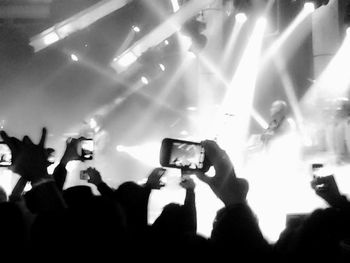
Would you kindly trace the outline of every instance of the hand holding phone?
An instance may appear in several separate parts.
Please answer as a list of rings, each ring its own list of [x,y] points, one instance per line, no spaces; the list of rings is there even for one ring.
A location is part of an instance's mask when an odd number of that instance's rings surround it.
[[[94,147],[94,143],[93,139],[81,138],[77,146],[78,147],[77,150],[78,154],[82,160],[92,160],[93,158]]]
[[[312,188],[315,190],[316,194],[322,198],[328,203],[332,206],[336,206],[341,202],[343,202],[343,198],[340,192],[339,191],[337,184],[333,175],[328,175],[330,176],[320,177],[315,177],[311,183]]]

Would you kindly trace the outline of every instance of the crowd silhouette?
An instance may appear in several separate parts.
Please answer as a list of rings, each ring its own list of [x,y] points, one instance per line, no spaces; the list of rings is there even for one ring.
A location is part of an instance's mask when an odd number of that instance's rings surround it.
[[[26,135],[22,140],[10,136],[4,130],[0,133],[3,140],[10,148],[12,155],[12,170],[21,176],[9,197],[0,187],[0,204],[1,252],[4,259],[7,254],[13,260],[63,260],[67,259],[127,261],[142,260],[228,260],[234,262],[320,262],[350,262],[350,205],[345,196],[340,193],[333,176],[316,178],[310,183],[316,194],[324,199],[330,206],[325,209],[317,209],[294,224],[288,224],[276,243],[269,243],[262,234],[257,218],[247,202],[249,187],[247,180],[236,176],[234,167],[227,154],[213,141],[201,141],[210,164],[215,168],[215,175],[210,177],[200,172],[196,172],[196,176],[210,187],[213,192],[223,203],[224,207],[218,211],[212,226],[211,236],[207,238],[197,233],[197,221],[195,183],[183,170],[181,184],[186,193],[183,205],[172,203],[166,205],[157,219],[150,226],[147,219],[149,199],[151,192],[165,186],[161,181],[162,168],[155,168],[149,175],[146,183],[142,185],[130,181],[122,184],[115,190],[106,184],[98,170],[91,167],[85,170],[89,177],[88,182],[96,186],[101,195],[94,195],[89,185],[74,186],[66,189],[63,188],[67,175],[66,165],[73,160],[81,160],[76,150],[81,138],[77,138],[67,141],[63,156],[52,174],[47,173],[48,158],[54,149],[44,147],[47,132],[44,127],[40,141],[37,145]],[[23,191],[27,182],[31,184],[31,190]]]

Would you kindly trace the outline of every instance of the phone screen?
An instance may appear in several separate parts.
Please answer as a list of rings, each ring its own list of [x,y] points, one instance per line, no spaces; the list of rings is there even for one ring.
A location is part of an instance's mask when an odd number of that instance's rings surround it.
[[[312,176],[315,177],[325,177],[330,175],[333,174],[333,170],[331,166],[326,166],[323,164],[318,163],[314,163],[313,165],[312,163]]]
[[[12,165],[12,156],[11,151],[7,144],[3,143],[5,142],[0,142],[0,166],[2,167],[6,167]]]
[[[92,139],[86,139],[81,141],[81,155],[84,159],[89,160],[93,159],[93,157],[94,143]]]
[[[80,170],[80,179],[83,180],[89,180],[89,177],[90,179],[88,172],[87,174],[86,170],[82,170],[81,172]]]
[[[191,169],[201,169],[203,168],[204,156],[204,148],[199,144],[195,144],[179,142],[173,142],[171,148],[171,152],[170,157],[169,164],[178,167],[187,167]]]

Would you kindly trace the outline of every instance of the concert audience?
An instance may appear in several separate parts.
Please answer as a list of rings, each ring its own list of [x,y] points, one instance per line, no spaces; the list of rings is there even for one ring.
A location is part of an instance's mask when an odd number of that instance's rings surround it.
[[[194,181],[187,176],[187,172],[183,170],[181,185],[186,190],[186,197],[183,205],[172,203],[165,206],[162,212],[152,225],[148,225],[148,203],[151,192],[164,186],[161,182],[162,168],[154,168],[143,186],[133,182],[125,182],[116,189],[112,189],[104,182],[99,171],[91,167],[86,170],[91,184],[96,185],[101,195],[96,197],[89,186],[75,186],[62,190],[67,176],[66,164],[72,160],[80,160],[76,147],[81,138],[67,141],[65,153],[51,176],[47,173],[48,157],[53,149],[45,148],[46,129],[43,129],[40,141],[37,145],[27,136],[20,140],[1,131],[1,136],[10,149],[13,157],[11,169],[21,176],[8,199],[2,193],[0,207],[1,247],[4,255],[9,254],[13,259],[60,260],[71,258],[105,260],[112,258],[116,260],[156,260],[168,258],[175,259],[231,260],[235,262],[248,262],[258,260],[264,262],[349,262],[350,258],[350,203],[340,192],[333,176],[315,179],[310,183],[316,194],[322,198],[329,204],[329,208],[316,210],[302,220],[297,224],[289,225],[274,244],[267,242],[261,232],[256,218],[247,201],[249,186],[247,181],[236,176],[234,168],[227,154],[213,141],[202,141],[208,159],[215,171],[215,175],[211,177],[196,170],[196,176],[208,186],[225,206],[217,212],[210,238],[205,238],[197,233],[197,218]],[[28,181],[32,185],[31,190],[25,192],[24,188]]]

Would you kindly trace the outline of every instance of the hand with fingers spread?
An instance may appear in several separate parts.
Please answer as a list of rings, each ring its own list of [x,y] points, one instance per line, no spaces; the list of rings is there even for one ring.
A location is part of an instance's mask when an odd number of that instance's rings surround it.
[[[316,194],[326,201],[327,203],[333,207],[337,207],[341,206],[344,202],[344,200],[347,204],[346,198],[344,198],[339,191],[337,184],[333,175],[329,175],[331,176],[319,177],[314,177],[314,178],[311,182],[311,187],[315,190]]]
[[[98,170],[94,169],[96,168],[89,167],[86,171],[89,176],[88,182],[97,186],[101,184],[103,181],[101,176]]]
[[[4,141],[9,147],[12,153],[13,163],[11,168],[14,172],[19,174],[25,179],[33,184],[36,183],[46,177],[47,177],[47,162],[49,151],[44,147],[45,145],[46,136],[47,132],[46,128],[43,128],[41,138],[39,144],[34,144],[28,136],[24,136],[22,141],[14,137],[10,137],[5,131],[1,131],[0,134]]]
[[[166,169],[160,167],[156,167],[158,168],[153,169],[150,175],[149,175],[146,183],[145,186],[151,189],[156,189],[158,190],[165,186],[164,183],[161,182],[161,178],[164,174],[166,171]]]
[[[202,173],[196,173],[197,177],[209,185],[213,191],[217,196],[226,206],[234,204],[245,203],[247,194],[249,186],[246,180],[241,178],[237,178],[235,173],[234,168],[226,152],[219,147],[216,142],[208,140],[201,142],[204,147],[206,155],[210,162],[214,166],[215,172],[215,177],[210,177]]]

